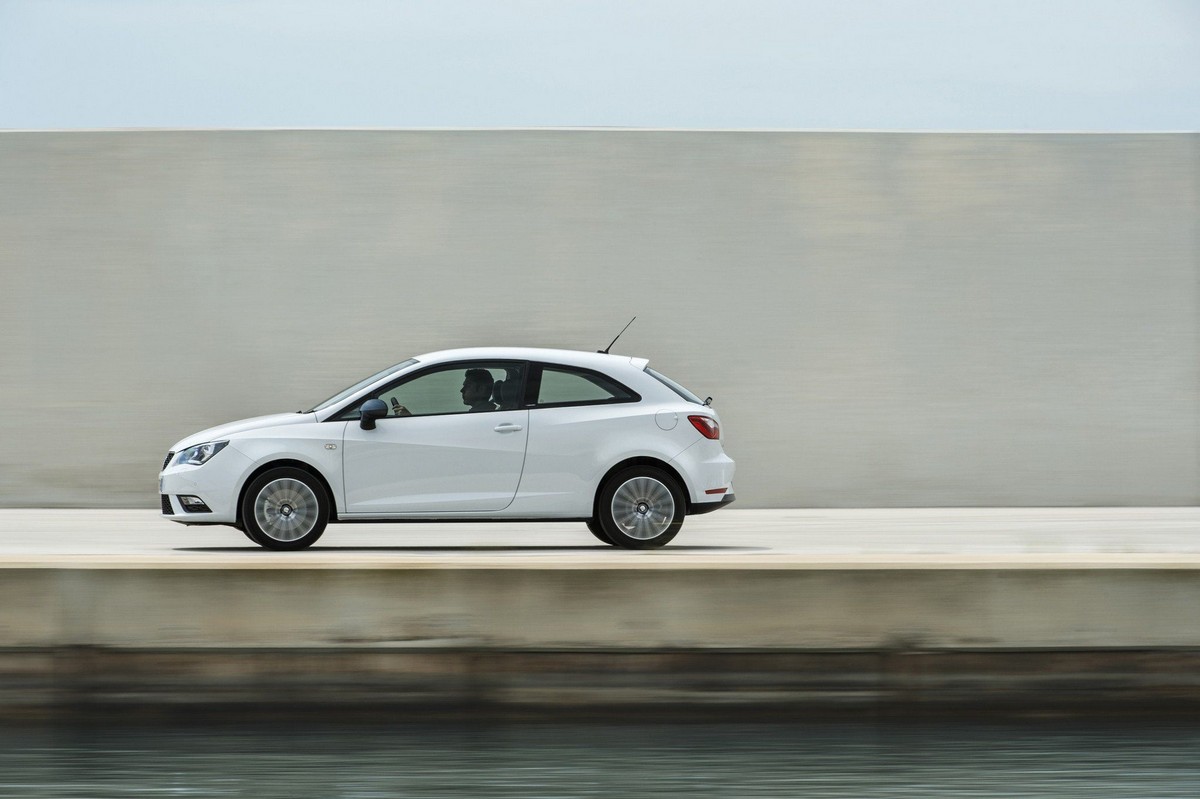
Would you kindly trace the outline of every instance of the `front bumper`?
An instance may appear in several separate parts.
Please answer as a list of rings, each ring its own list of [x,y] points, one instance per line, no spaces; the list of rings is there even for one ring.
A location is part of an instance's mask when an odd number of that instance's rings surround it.
[[[249,460],[230,445],[203,466],[170,465],[160,473],[158,484],[163,518],[183,524],[232,524],[236,523],[238,492],[242,472],[249,464]],[[179,501],[182,496],[197,497],[210,510],[206,513],[189,510]]]

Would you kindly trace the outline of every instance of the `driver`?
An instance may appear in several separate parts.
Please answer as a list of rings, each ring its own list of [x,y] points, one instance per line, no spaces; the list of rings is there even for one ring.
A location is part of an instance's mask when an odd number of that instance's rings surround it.
[[[494,379],[487,369],[476,368],[466,370],[464,382],[461,392],[463,404],[469,406],[471,412],[484,411],[495,411],[497,406],[490,399],[493,391]]]

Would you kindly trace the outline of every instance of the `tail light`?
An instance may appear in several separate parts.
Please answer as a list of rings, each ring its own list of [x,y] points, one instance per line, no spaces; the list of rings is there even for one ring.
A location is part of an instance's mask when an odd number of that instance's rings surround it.
[[[710,440],[717,440],[720,436],[720,430],[719,423],[714,419],[710,417],[702,415],[689,415],[688,419],[701,435]]]

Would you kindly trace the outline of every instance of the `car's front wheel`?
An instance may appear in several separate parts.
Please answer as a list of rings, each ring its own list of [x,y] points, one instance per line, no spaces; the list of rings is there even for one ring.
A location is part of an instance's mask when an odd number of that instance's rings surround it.
[[[298,550],[309,546],[321,537],[328,522],[330,511],[330,502],[322,483],[301,468],[281,467],[266,471],[251,482],[243,498],[241,520],[247,536],[264,547],[276,550]]]
[[[683,494],[676,480],[664,470],[648,466],[635,466],[621,471],[611,477],[601,491],[597,505],[597,519],[611,543],[626,549],[647,549],[661,547],[674,538],[681,526],[685,515],[685,504]]]

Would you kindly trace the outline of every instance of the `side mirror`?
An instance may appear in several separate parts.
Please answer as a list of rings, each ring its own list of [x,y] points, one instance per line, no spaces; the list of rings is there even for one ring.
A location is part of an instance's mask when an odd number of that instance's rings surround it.
[[[388,414],[388,409],[386,404],[380,399],[369,399],[363,403],[360,409],[360,427],[365,430],[371,430],[376,428],[376,419],[385,418]]]

